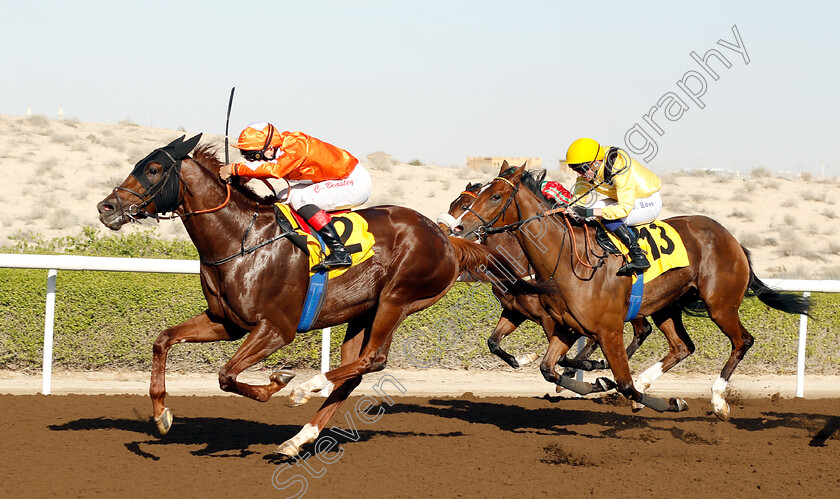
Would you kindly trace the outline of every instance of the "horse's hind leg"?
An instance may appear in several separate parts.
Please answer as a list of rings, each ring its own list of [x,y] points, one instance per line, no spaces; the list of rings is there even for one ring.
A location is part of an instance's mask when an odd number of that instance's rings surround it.
[[[209,342],[234,339],[238,336],[219,322],[213,321],[205,312],[176,326],[164,330],[158,337],[153,345],[153,353],[150,388],[149,392],[153,405],[153,415],[161,434],[166,434],[170,430],[173,419],[172,411],[164,406],[166,393],[165,382],[165,374],[168,351],[175,344],[189,342]]]
[[[275,393],[283,388],[291,379],[290,373],[275,373],[270,378],[270,383],[266,385],[252,385],[237,381],[237,376],[243,371],[259,362],[281,347],[291,342],[296,335],[293,326],[283,331],[263,318],[250,332],[245,340],[232,357],[222,368],[219,372],[219,381],[221,390],[237,393],[261,402],[265,402]]]
[[[652,327],[647,319],[642,317],[631,320],[631,325],[633,326],[634,334],[633,338],[626,348],[628,359],[632,357],[637,350],[644,342],[652,332]]]
[[[560,362],[560,366],[567,366],[563,374],[566,376],[574,376],[576,370],[580,369],[589,371],[599,369],[610,369],[606,360],[596,361],[586,361],[598,347],[597,342],[590,338],[582,349],[571,360],[566,357],[561,357]],[[645,317],[641,317],[631,321],[634,332],[633,338],[626,348],[627,358],[631,358],[636,351],[652,332],[652,327]]]
[[[737,366],[754,342],[752,335],[745,329],[739,318],[737,308],[727,307],[713,307],[709,306],[709,316],[729,338],[732,346],[730,357],[722,370],[720,376],[713,384],[711,401],[714,413],[720,420],[727,421],[730,416],[730,408],[723,396],[731,376]]]

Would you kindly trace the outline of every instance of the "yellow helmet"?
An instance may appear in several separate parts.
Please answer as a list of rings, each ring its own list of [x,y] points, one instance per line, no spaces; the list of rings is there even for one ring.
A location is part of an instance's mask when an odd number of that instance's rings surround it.
[[[236,144],[231,144],[232,147],[240,149],[244,151],[261,151],[263,154],[268,148],[282,145],[282,138],[273,125],[267,122],[255,122],[247,126],[241,133]]]
[[[605,155],[605,151],[596,140],[588,138],[581,138],[574,141],[568,148],[565,163],[571,167],[578,165],[587,164],[593,161],[602,160]]]

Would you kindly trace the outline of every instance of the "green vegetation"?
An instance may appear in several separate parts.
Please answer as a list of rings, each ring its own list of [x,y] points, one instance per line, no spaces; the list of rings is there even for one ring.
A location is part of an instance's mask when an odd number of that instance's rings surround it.
[[[152,342],[162,330],[202,312],[206,306],[197,275],[59,271],[57,283],[54,359],[57,369],[150,369]],[[433,307],[408,317],[398,330],[392,345],[389,367],[501,368],[506,365],[487,351],[486,339],[493,331],[501,309],[485,285],[459,283]],[[0,269],[0,368],[34,370],[41,367],[46,280],[47,270]],[[197,259],[195,248],[187,241],[164,241],[150,232],[103,236],[89,228],[75,236],[48,240],[16,238],[10,252],[37,254],[65,254],[151,258]],[[795,373],[799,317],[776,312],[751,297],[742,304],[742,320],[757,341],[737,370],[741,373]],[[808,373],[837,374],[840,370],[840,295],[813,294],[813,320],[809,320],[807,367]],[[707,318],[686,316],[685,324],[698,350],[674,371],[718,373],[729,355],[729,341]],[[216,370],[232,356],[240,342],[219,342],[208,344],[186,344],[173,347],[168,358],[170,369],[183,371]],[[318,331],[299,335],[292,344],[272,354],[261,366],[268,367],[317,368],[320,363],[320,335]],[[501,344],[512,354],[544,353],[547,344],[541,328],[528,321]],[[657,330],[630,362],[637,373],[663,357],[668,350],[664,338]],[[336,365],[345,328],[341,325],[332,329],[332,365]],[[631,334],[629,325],[625,333],[628,342]]]

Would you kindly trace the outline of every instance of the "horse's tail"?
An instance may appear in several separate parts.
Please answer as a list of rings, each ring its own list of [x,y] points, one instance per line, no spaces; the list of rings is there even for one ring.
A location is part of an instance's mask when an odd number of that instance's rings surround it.
[[[754,273],[750,257],[750,252],[742,246],[742,248],[747,258],[749,266],[750,277],[747,296],[755,296],[766,305],[770,307],[787,313],[805,315],[809,315],[810,300],[800,294],[791,292],[781,292],[770,288],[757,277]]]
[[[518,273],[508,261],[506,257],[498,252],[486,246],[454,236],[449,236],[448,239],[454,249],[458,262],[459,274],[469,276],[468,280],[477,280],[503,286],[509,292],[514,290],[519,292],[532,294],[542,292],[533,284],[518,277]]]

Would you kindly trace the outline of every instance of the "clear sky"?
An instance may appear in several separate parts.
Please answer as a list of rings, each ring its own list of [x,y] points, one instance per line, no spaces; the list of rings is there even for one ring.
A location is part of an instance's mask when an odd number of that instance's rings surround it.
[[[826,176],[840,175],[840,98],[837,91],[840,2],[683,2],[435,1],[156,1],[2,1],[0,114],[23,116],[30,105],[33,113],[54,117],[61,103],[65,117],[107,123],[130,119],[139,124],[223,134],[230,87],[237,87],[230,127],[233,136],[250,121],[269,120],[282,129],[303,131],[342,147],[361,158],[380,149],[403,161],[415,159],[440,165],[463,166],[468,155],[542,156],[545,166],[555,166],[573,140],[588,135],[606,144],[626,146],[625,134],[638,124],[633,155],[656,171],[678,168],[718,167],[748,171],[756,167],[818,173],[824,157]],[[712,48],[730,64],[729,68],[712,52],[707,62],[717,81],[690,56],[705,57]]]

